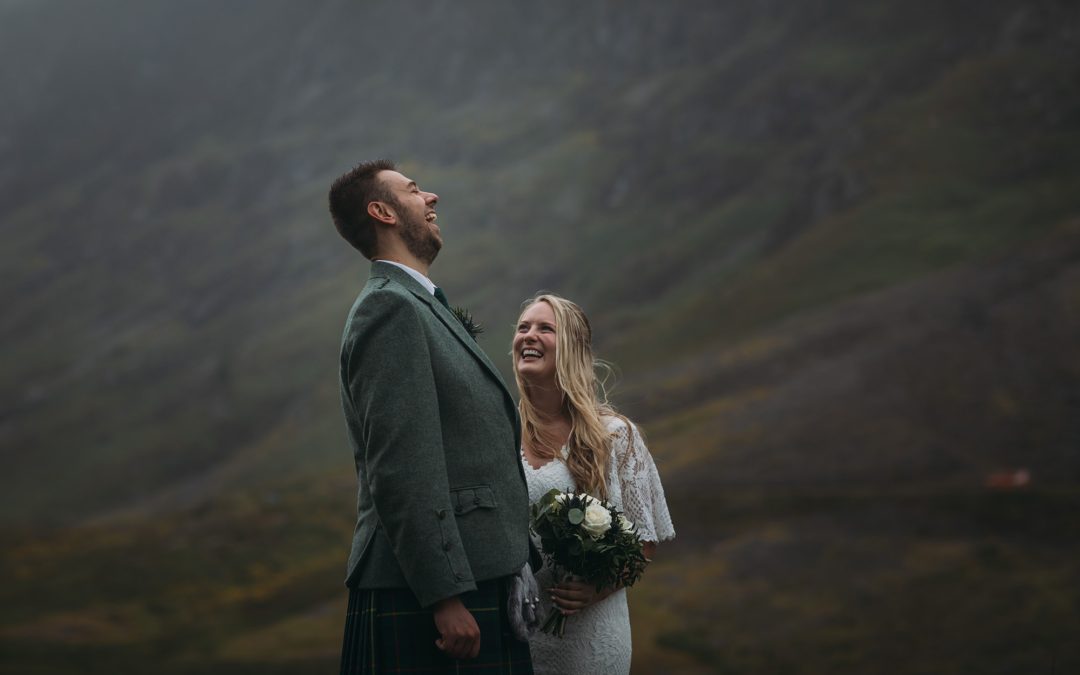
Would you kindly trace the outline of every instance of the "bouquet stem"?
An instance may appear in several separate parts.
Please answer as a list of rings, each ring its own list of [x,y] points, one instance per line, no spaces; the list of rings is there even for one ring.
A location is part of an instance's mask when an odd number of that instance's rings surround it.
[[[557,608],[553,608],[541,628],[541,631],[555,636],[561,638],[564,636],[567,617]]]

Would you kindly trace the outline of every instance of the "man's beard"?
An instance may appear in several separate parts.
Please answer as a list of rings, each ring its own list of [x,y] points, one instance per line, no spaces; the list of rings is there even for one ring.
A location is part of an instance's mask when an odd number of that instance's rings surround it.
[[[402,231],[402,237],[407,249],[413,256],[429,265],[435,260],[442,246],[442,242],[427,225],[426,220],[417,220],[408,215],[404,220]]]

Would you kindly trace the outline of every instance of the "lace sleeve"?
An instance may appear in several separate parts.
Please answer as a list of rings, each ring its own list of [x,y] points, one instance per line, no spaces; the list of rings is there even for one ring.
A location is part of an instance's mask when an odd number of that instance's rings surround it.
[[[623,511],[636,525],[642,540],[657,542],[673,539],[675,534],[658,471],[640,433],[634,425],[618,420],[617,426],[613,428],[612,465],[616,475],[611,477],[619,482]]]

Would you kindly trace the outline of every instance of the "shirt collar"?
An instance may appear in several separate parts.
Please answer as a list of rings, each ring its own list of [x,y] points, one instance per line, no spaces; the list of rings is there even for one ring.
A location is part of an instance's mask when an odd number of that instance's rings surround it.
[[[430,294],[434,296],[436,286],[430,279],[421,273],[406,265],[398,262],[384,259],[377,259],[377,261],[393,265],[405,271],[426,289]]]

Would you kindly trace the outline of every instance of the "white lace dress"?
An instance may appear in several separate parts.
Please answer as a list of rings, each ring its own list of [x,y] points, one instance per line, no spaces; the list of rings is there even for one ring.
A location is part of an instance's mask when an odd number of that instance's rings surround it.
[[[529,642],[536,675],[600,675],[629,673],[631,658],[631,634],[626,589],[621,589],[603,600],[568,618],[564,638],[537,632]],[[620,418],[609,418],[607,427],[613,434],[612,454],[608,470],[609,501],[635,523],[643,540],[656,542],[672,539],[675,534],[657,469],[636,427],[631,430]],[[522,454],[531,502],[535,503],[552,488],[563,490],[576,487],[565,463],[556,459],[534,470]],[[549,588],[557,582],[546,563],[536,576],[542,590]],[[546,618],[553,608],[549,594],[541,592],[541,616]]]

